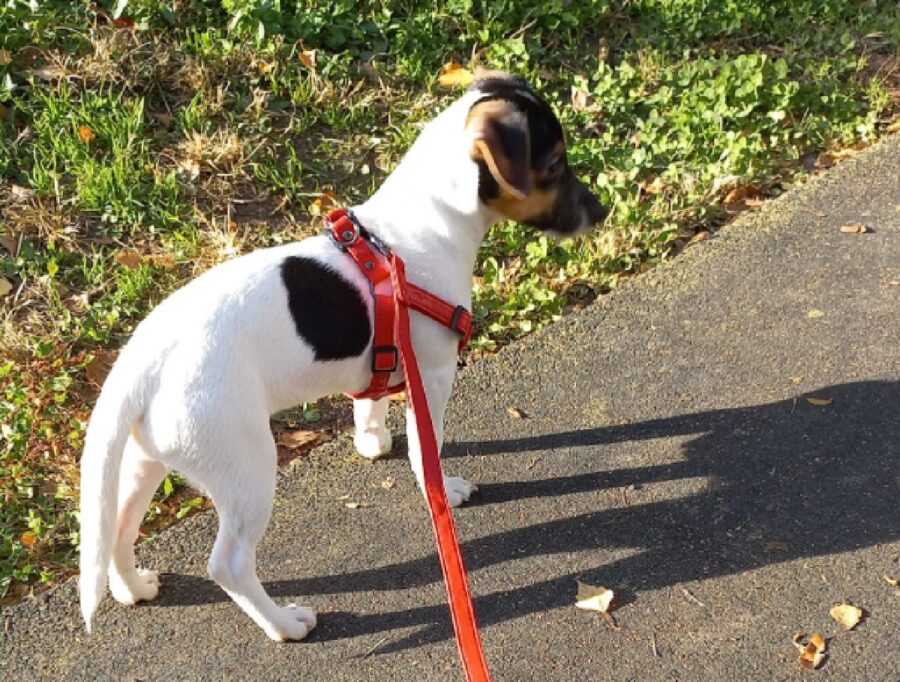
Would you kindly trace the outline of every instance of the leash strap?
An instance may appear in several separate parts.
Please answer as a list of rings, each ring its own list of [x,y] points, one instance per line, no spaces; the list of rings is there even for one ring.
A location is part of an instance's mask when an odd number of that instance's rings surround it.
[[[437,444],[427,399],[411,341],[408,306],[403,303],[403,297],[408,297],[410,285],[406,282],[404,263],[393,253],[391,259],[391,276],[397,296],[396,317],[397,337],[410,400],[414,414],[420,443],[426,494],[437,544],[440,562],[447,590],[454,630],[466,677],[469,682],[489,682],[491,678],[483,652],[463,561],[453,520],[445,492]]]
[[[464,307],[452,305],[406,280],[404,263],[397,255],[364,231],[350,211],[338,208],[326,217],[326,232],[338,248],[350,255],[367,279],[373,296],[375,317],[373,334],[372,383],[365,392],[350,395],[354,398],[379,398],[406,388],[415,419],[420,442],[425,490],[447,593],[456,640],[468,682],[490,682],[491,678],[482,648],[465,570],[453,519],[446,496],[437,443],[427,399],[411,341],[409,307],[414,309],[460,334],[459,351],[465,346],[472,333],[472,316]],[[399,355],[406,383],[388,387],[389,376],[397,369]]]

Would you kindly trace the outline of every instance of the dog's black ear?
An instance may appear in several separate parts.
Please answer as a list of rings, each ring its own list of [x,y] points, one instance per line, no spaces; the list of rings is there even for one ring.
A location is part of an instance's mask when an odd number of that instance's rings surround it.
[[[492,99],[476,103],[471,109],[467,119],[467,127],[472,133],[472,146],[470,152],[472,159],[476,161],[483,161],[498,184],[508,193],[519,199],[525,198],[531,191],[530,156],[530,138],[527,116],[510,101],[502,99]]]

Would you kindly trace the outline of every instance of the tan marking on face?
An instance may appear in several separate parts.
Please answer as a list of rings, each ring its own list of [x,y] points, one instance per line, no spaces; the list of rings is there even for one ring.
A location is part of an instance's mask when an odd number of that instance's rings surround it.
[[[534,183],[539,177],[533,169],[531,173],[532,181],[532,190],[526,197],[521,199],[501,190],[500,196],[487,202],[489,206],[505,217],[518,222],[526,222],[532,219],[549,215],[553,213],[559,194],[559,188],[555,185],[545,189],[541,189]]]

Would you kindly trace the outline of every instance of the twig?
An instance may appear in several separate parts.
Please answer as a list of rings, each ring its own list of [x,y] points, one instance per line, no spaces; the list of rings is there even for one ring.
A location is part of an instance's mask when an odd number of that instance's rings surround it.
[[[651,632],[651,649],[654,657],[659,657],[655,635],[655,632]]]
[[[684,594],[688,599],[701,607],[706,608],[706,604],[693,595],[685,588],[680,587]]]
[[[363,654],[362,658],[365,658],[369,656],[385,642],[390,638],[385,636]]]

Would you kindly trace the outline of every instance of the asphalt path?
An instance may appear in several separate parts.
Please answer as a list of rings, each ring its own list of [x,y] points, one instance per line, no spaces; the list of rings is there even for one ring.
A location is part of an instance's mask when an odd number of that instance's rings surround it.
[[[900,594],[883,578],[900,576],[900,137],[895,136],[789,193],[563,321],[461,372],[448,416],[445,470],[480,484],[473,503],[455,512],[489,662],[497,680],[899,680]],[[204,573],[217,525],[213,512],[194,517],[140,547],[140,562],[162,572],[162,596],[152,603],[127,608],[105,599],[89,637],[80,622],[73,581],[5,612],[4,677],[10,680],[461,680],[427,513],[403,458],[405,440],[398,439],[394,457],[373,464],[356,457],[345,435],[283,469],[272,524],[258,551],[261,576],[276,601],[310,604],[319,611],[319,626],[305,642],[272,644]],[[577,580],[611,588],[617,593],[616,632],[600,616],[574,608]],[[792,635],[816,631],[828,638],[828,658],[817,672],[799,670]],[[829,618],[830,606],[845,601],[864,608],[863,621],[847,632]],[[862,222],[871,229],[866,234],[842,234],[841,225]]]

